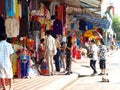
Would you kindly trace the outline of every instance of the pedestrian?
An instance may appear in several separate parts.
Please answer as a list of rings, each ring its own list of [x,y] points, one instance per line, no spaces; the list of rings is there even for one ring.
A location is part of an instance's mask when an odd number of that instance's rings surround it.
[[[67,73],[64,75],[70,75],[72,73],[71,68],[72,56],[71,57],[72,53],[72,36],[68,36],[67,39],[66,45],[67,43],[66,52],[66,69]]]
[[[38,53],[39,57],[38,64],[39,65],[38,69],[40,69],[40,67],[44,60],[45,56],[45,47],[44,43],[45,39],[43,37],[40,41],[38,49]]]
[[[62,65],[64,74],[66,70],[66,42],[63,42],[62,40],[61,45],[61,49],[60,53],[61,51],[61,57],[62,63],[63,67]]]
[[[60,57],[60,49],[61,45],[60,42],[61,36],[60,35],[56,35],[56,39],[55,37],[57,51],[56,55],[54,57],[56,70],[56,74],[58,74],[60,71],[61,58]]]
[[[96,62],[98,59],[98,47],[95,43],[95,40],[91,40],[90,43],[90,47],[89,56],[91,56],[90,59],[90,67],[92,68],[93,72],[92,76],[97,74],[96,66]]]
[[[3,90],[6,90],[6,86],[5,79],[8,79],[9,83],[9,90],[13,90],[13,86],[12,85],[13,81],[13,77],[12,64],[12,59],[13,49],[11,44],[6,41],[7,37],[8,36],[4,33],[0,33],[0,77],[2,84]]]
[[[106,71],[105,72],[106,66],[106,56],[107,50],[106,46],[105,46],[103,41],[101,39],[101,45],[99,47],[99,55],[98,53],[99,59],[99,63],[101,71],[102,72],[98,75],[105,75]]]
[[[48,64],[48,73],[49,71],[48,75],[50,76],[55,74],[55,69],[54,62],[53,58],[55,54],[56,56],[57,51],[56,46],[55,38],[51,35],[51,31],[49,30],[48,29],[45,33],[46,37],[45,44],[45,54],[46,60]]]

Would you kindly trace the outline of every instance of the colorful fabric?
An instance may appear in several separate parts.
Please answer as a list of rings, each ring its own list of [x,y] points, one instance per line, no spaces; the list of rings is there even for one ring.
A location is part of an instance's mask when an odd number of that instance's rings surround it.
[[[82,19],[80,19],[79,22],[79,30],[85,31],[86,29],[86,22]]]
[[[56,35],[63,35],[63,30],[62,21],[58,19],[55,19],[54,24],[53,22],[53,27],[52,34],[55,38]]]
[[[14,5],[14,0],[5,0],[5,7],[7,14],[7,16],[11,16],[9,17],[15,16]]]
[[[5,0],[1,0],[0,3],[0,10],[1,8],[0,13],[0,17],[1,15],[5,16],[5,7],[4,3],[5,5]]]
[[[6,19],[5,22],[6,31],[7,37],[17,37],[19,34],[19,22],[16,18],[12,17],[10,17]]]
[[[29,75],[30,63],[29,64],[30,60],[30,57],[27,55],[20,55],[20,59],[21,71],[21,77],[24,78],[22,77],[27,77]]]

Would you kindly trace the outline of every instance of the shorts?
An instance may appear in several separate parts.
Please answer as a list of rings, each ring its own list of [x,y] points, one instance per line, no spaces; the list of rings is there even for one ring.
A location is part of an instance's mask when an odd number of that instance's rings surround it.
[[[13,78],[13,73],[12,68],[0,68],[0,78]]]
[[[102,59],[101,61],[100,59],[100,69],[105,69],[106,67],[106,62],[105,64],[106,60]]]

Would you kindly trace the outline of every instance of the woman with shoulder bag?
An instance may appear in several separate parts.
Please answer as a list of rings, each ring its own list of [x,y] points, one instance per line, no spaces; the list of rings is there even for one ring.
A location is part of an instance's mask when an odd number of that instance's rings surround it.
[[[96,62],[98,59],[98,49],[97,45],[96,45],[94,40],[91,40],[90,43],[91,49],[89,53],[91,55],[90,62],[90,67],[92,68],[93,72],[92,76],[97,74],[96,66]]]

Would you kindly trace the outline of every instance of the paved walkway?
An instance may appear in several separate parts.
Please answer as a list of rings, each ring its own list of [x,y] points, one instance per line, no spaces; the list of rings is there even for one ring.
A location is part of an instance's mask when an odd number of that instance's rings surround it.
[[[58,90],[62,89],[62,88],[75,80],[79,77],[79,75],[83,74],[86,75],[86,73],[82,71],[84,71],[84,68],[80,66],[82,65],[79,64],[84,63],[82,64],[86,63],[84,64],[88,63],[89,66],[89,62],[86,58],[85,60],[73,61],[72,64],[72,68],[73,74],[69,75],[63,75],[65,74],[61,72],[60,74],[52,76],[44,76],[42,75],[27,79],[14,79],[14,84],[13,82],[14,90]]]
[[[73,74],[69,75],[65,75],[61,72],[60,74],[52,76],[44,76],[42,75],[27,79],[14,79],[14,90],[60,90],[64,87],[77,79],[78,79],[79,75],[81,77],[86,75],[86,76],[91,74],[92,73],[92,69],[89,66],[89,59],[84,59],[84,58],[81,60],[73,61],[72,64],[72,68]]]

